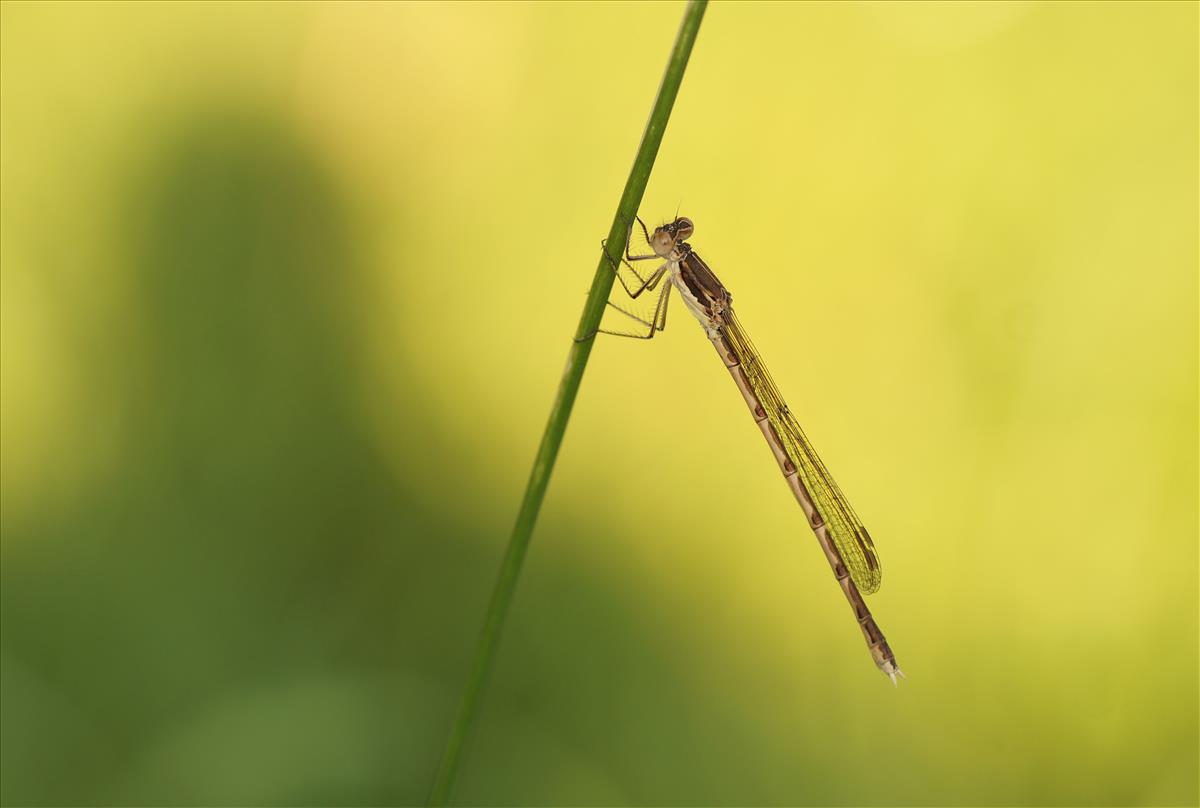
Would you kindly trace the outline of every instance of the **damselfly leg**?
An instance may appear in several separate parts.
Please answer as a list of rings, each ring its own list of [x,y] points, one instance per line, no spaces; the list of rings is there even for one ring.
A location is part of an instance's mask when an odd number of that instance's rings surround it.
[[[581,342],[592,338],[598,333],[638,339],[652,339],[655,333],[665,329],[668,304],[672,285],[668,283],[662,285],[662,291],[658,293],[653,311],[648,319],[625,309],[610,301],[606,301],[606,306],[647,328],[646,333],[638,333],[599,328],[575,340]],[[658,287],[666,274],[666,267],[660,267],[639,290],[639,294],[643,291],[652,291]]]
[[[653,252],[646,254],[635,256],[629,254],[629,248],[632,240],[633,230],[633,223],[630,223],[627,233],[625,252],[625,256],[629,261],[638,260],[644,260],[662,257]],[[641,228],[645,241],[646,246],[650,244],[650,235],[648,230],[640,217],[635,215],[636,222]]]
[[[647,320],[623,309],[610,301],[607,305],[623,315],[647,327],[648,331],[644,333],[633,333],[616,331],[604,329],[597,329],[597,333],[640,339],[651,339],[656,333],[665,330],[667,311],[672,285],[668,282],[659,293],[652,318]],[[665,272],[658,274],[660,279]]]
[[[630,252],[634,223],[630,223],[622,256],[613,256],[607,247],[607,239],[601,242],[604,257],[630,300],[637,300],[646,292],[655,292],[669,272],[671,262],[653,252],[635,255]],[[608,300],[605,305],[623,316],[645,327],[646,332],[631,332],[600,327],[575,340],[581,342],[592,338],[598,333],[640,339],[652,339],[655,333],[665,329],[667,309],[670,295],[671,283],[667,283],[657,296],[652,311],[643,313],[636,312]],[[660,264],[647,275],[643,275],[631,262],[656,260]],[[648,245],[649,233],[640,218],[635,217],[645,239]],[[628,280],[623,270],[627,270],[636,281]]]
[[[636,299],[645,291],[654,289],[661,277],[661,273],[668,265],[661,256],[654,253],[634,255],[629,253],[633,232],[633,222],[628,228],[624,251],[624,258],[614,258],[607,249],[607,238],[601,242],[604,255],[618,279],[631,299]],[[656,260],[662,263],[645,278],[633,265],[632,261]],[[637,280],[636,286],[627,281],[621,270],[623,264]],[[646,227],[639,218],[635,217],[645,237],[648,245],[649,237]]]

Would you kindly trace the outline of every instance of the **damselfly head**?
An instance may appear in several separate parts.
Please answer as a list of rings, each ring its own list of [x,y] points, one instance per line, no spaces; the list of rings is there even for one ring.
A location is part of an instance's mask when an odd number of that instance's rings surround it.
[[[667,226],[675,228],[675,236],[677,240],[685,240],[691,237],[694,231],[694,226],[692,221],[685,217],[677,217],[673,223]]]
[[[679,217],[670,223],[662,225],[656,228],[650,240],[651,247],[657,255],[665,258],[669,256],[678,242],[686,240],[694,231],[693,222],[685,217]]]

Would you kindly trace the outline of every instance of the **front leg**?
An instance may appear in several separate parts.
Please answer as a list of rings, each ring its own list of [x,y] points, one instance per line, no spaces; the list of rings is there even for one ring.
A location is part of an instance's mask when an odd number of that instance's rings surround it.
[[[660,257],[656,253],[634,256],[629,254],[629,246],[632,240],[633,222],[631,222],[628,229],[626,242],[625,253],[626,259],[631,261],[636,260],[646,260],[655,257]],[[642,229],[646,244],[650,246],[650,235],[645,225],[639,217],[635,215],[635,219],[637,223]]]

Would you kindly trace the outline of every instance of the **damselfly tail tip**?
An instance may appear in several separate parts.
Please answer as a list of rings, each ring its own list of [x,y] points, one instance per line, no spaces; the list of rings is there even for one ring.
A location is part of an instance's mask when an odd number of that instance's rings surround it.
[[[870,647],[873,660],[879,669],[892,681],[893,685],[897,685],[897,674],[901,679],[906,677],[899,667],[891,650],[886,641],[881,641]]]

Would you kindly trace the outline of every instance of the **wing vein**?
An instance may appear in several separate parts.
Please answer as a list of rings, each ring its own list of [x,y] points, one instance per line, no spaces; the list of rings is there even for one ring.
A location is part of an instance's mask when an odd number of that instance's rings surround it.
[[[828,527],[835,546],[856,585],[862,593],[869,594],[878,590],[881,580],[881,568],[873,542],[861,521],[787,405],[749,338],[730,308],[723,313],[725,323],[722,329],[727,342],[737,355],[750,386],[762,404],[788,455],[796,467],[818,510]]]

